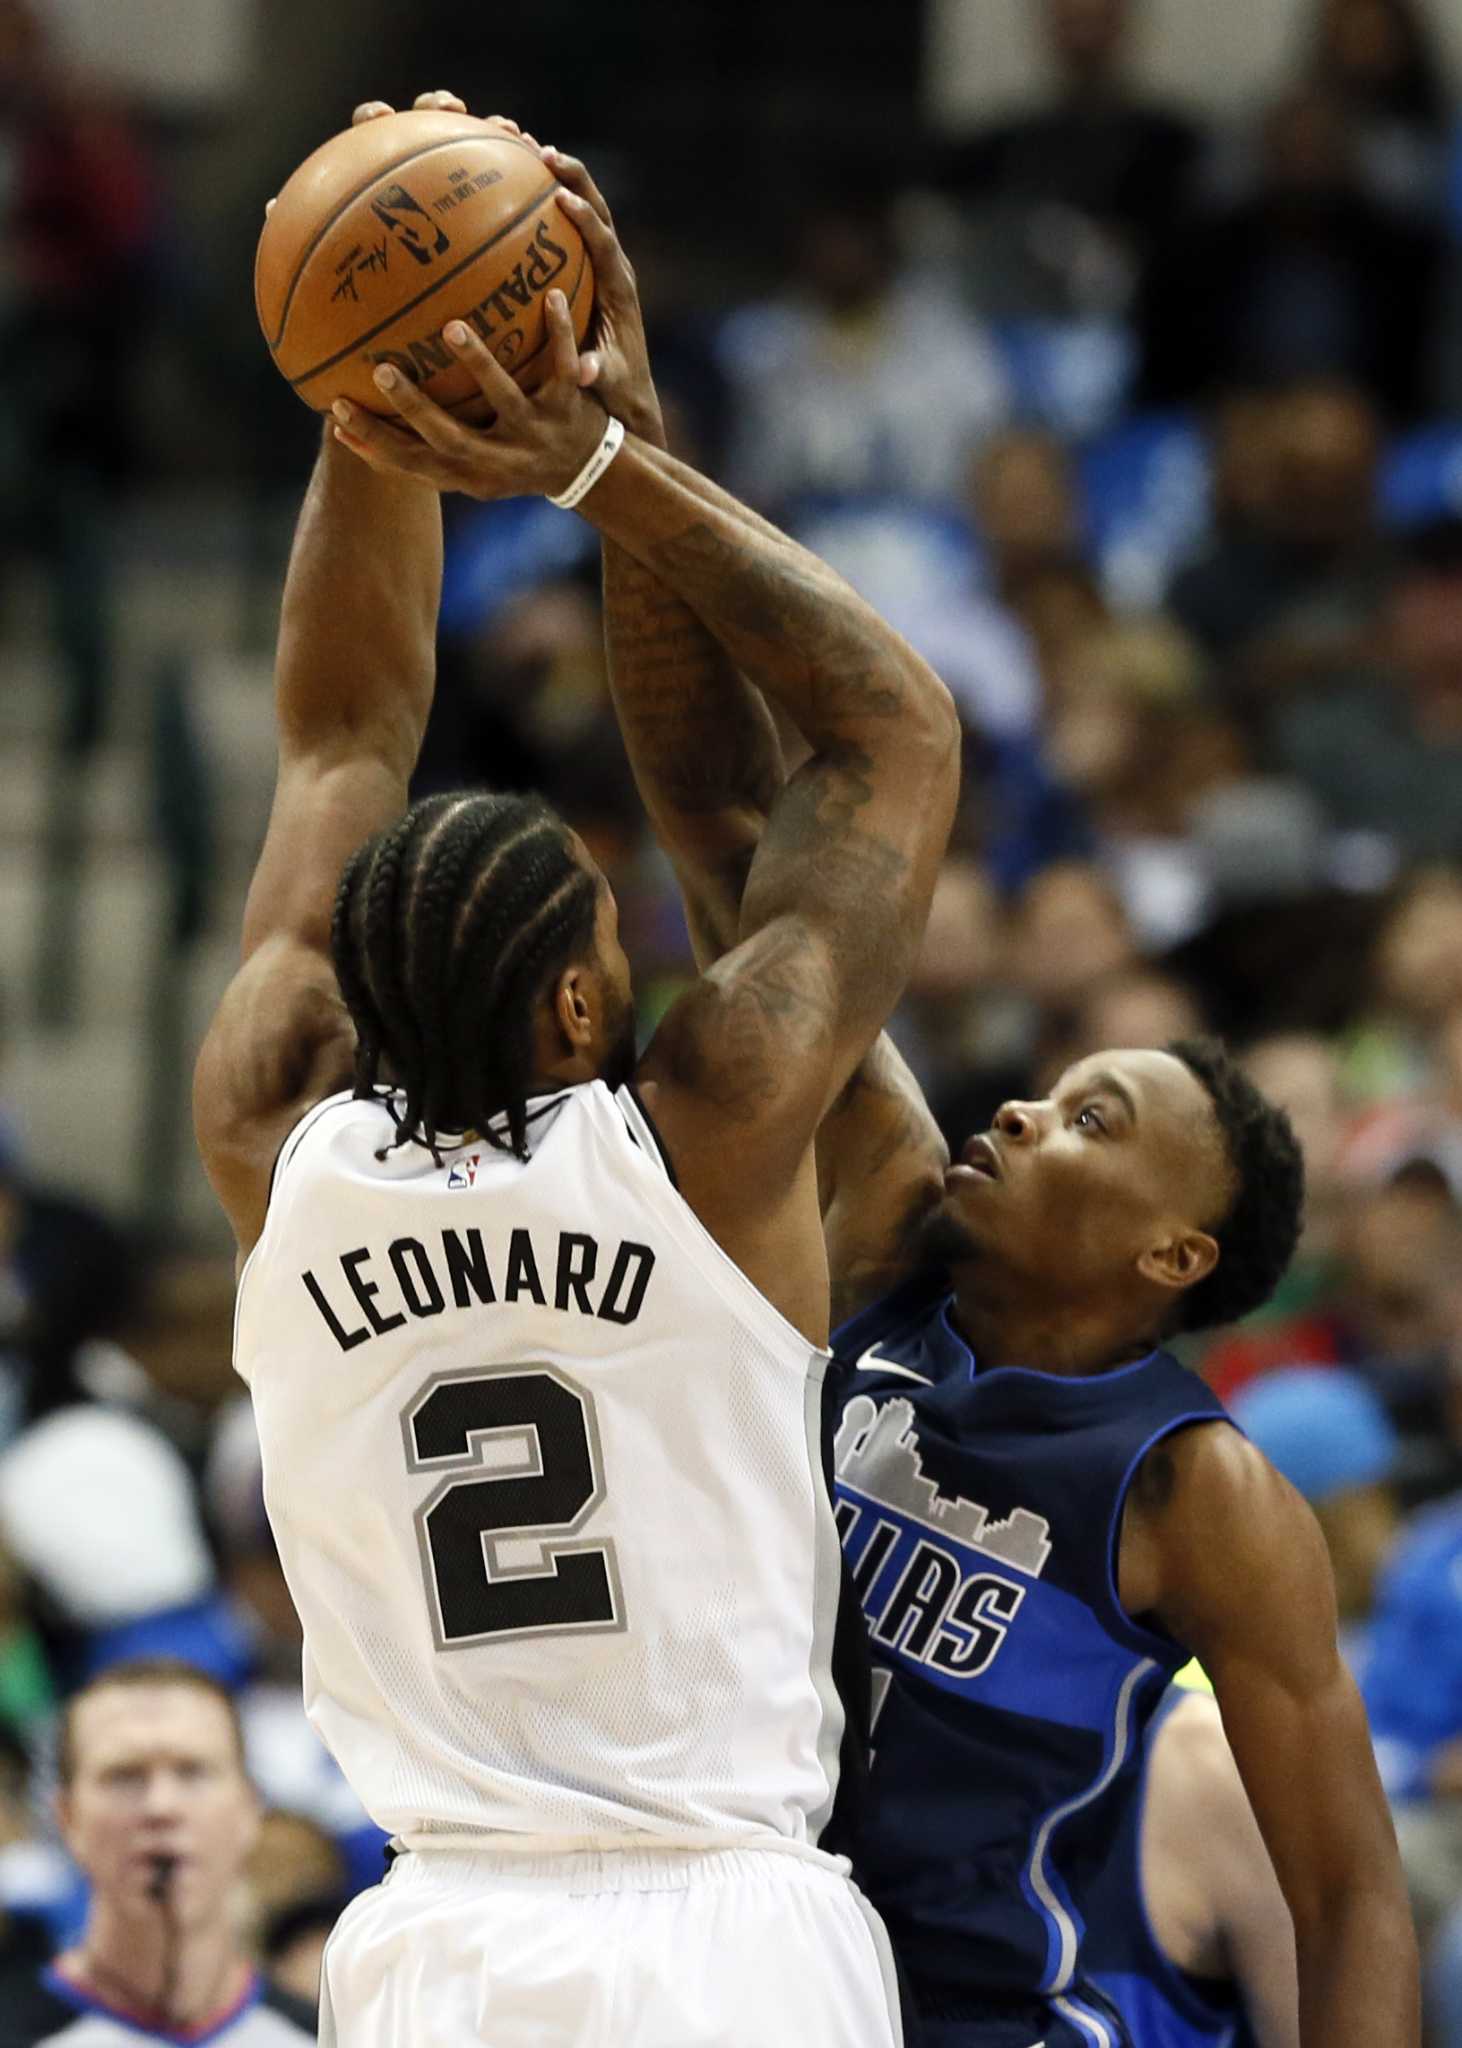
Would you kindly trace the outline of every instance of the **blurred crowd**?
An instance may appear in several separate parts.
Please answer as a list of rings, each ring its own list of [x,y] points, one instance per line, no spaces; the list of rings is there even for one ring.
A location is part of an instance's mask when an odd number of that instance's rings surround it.
[[[1426,1939],[1433,2040],[1462,2048],[1462,147],[1462,114],[1416,0],[1320,0],[1294,72],[1270,102],[1218,131],[1142,96],[1130,81],[1139,0],[1036,0],[1056,81],[1045,104],[959,140],[823,162],[805,179],[780,272],[737,302],[688,282],[643,190],[620,210],[644,292],[673,444],[831,560],[925,652],[950,682],[965,724],[965,798],[916,975],[892,1029],[955,1141],[1087,1051],[1222,1031],[1296,1121],[1311,1187],[1302,1251],[1274,1303],[1191,1358],[1315,1507],[1333,1550],[1347,1650],[1362,1680]],[[229,1265],[166,1246],[143,1262],[120,1228],[58,1191],[7,1141],[0,1151],[0,1904],[13,1944],[69,1940],[86,1894],[50,1823],[57,1701],[115,1659],[175,1654],[224,1680],[239,1701],[250,1768],[271,1811],[246,1883],[250,1938],[306,1996],[337,1904],[378,1872],[380,1842],[303,1720],[297,1622],[267,1533],[249,1408],[229,1384]],[[572,516],[524,503],[451,507],[439,694],[418,787],[482,781],[546,791],[614,879],[650,1025],[689,972],[673,881],[646,834],[607,699],[595,545]],[[95,647],[63,600],[127,465],[100,372],[118,364],[73,308],[76,266],[109,263],[127,291],[157,290],[165,208],[135,137],[62,89],[14,0],[0,0],[0,202],[9,214],[0,314],[12,368],[0,390],[0,468],[55,576],[81,719]]]

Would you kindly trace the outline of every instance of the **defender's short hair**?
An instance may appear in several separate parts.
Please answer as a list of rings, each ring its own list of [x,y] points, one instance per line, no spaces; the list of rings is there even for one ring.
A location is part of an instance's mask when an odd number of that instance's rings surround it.
[[[1302,1227],[1305,1183],[1302,1152],[1286,1113],[1266,1099],[1227,1049],[1215,1039],[1188,1039],[1172,1042],[1166,1050],[1185,1064],[1204,1088],[1212,1105],[1233,1180],[1233,1194],[1226,1214],[1211,1226],[1220,1250],[1215,1270],[1183,1296],[1178,1329],[1192,1331],[1229,1324],[1263,1304],[1275,1290],[1294,1253]]]

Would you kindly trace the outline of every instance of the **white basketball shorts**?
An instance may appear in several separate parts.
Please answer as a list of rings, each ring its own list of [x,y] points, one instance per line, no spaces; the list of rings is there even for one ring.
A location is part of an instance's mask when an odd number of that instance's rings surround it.
[[[323,1962],[321,2048],[738,2048],[901,2048],[903,2037],[891,1952],[881,1923],[850,1881],[818,1862],[774,1850],[690,1851],[662,1850],[532,1856],[435,1849],[398,1858],[383,1883],[351,1902],[330,1938]]]

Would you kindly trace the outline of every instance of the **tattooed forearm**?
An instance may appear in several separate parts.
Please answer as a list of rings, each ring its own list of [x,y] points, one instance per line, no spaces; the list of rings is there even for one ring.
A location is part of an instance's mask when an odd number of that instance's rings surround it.
[[[837,990],[833,976],[794,927],[769,928],[735,955],[735,971],[722,978],[712,969],[683,999],[661,1041],[675,1079],[733,1116],[752,1122],[786,1085],[789,1069],[827,1049],[834,1034]]]
[[[770,1036],[768,1058],[784,1062],[783,1087],[810,1089],[802,1104],[820,1116],[888,1015],[912,966],[953,813],[958,774],[958,724],[948,692],[916,652],[829,567],[670,459],[633,447],[584,503],[592,521],[705,625],[731,664],[774,700],[811,747],[811,755],[775,797],[746,880],[734,970],[712,1007],[720,1030],[761,1017]],[[728,792],[754,786],[739,739],[728,738],[723,759],[688,769],[676,655],[684,655],[683,624],[642,581],[621,590],[632,614],[621,621],[621,643],[643,656],[642,755],[681,791],[682,817],[709,795],[716,831],[726,815]],[[799,1010],[776,1016],[764,1000],[785,984],[763,978],[758,949],[772,934],[805,954],[806,974],[794,979]],[[671,769],[665,756],[679,751],[683,765]]]
[[[689,608],[652,572],[623,549],[607,543],[604,553],[605,615],[611,686],[631,763],[648,808],[664,827],[666,812],[702,816],[729,810],[745,810],[753,834],[769,809],[783,778],[775,731],[764,701],[737,672],[724,651]]]
[[[849,718],[895,719],[905,707],[904,669],[891,631],[828,569],[793,544],[727,535],[701,521],[659,543],[652,553],[655,569],[714,630],[743,671],[779,698],[798,727],[812,743]]]

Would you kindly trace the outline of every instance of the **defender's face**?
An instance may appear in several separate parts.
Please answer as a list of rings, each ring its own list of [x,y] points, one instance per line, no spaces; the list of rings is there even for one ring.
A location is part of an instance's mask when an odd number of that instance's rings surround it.
[[[1168,1053],[1144,1050],[1096,1054],[1065,1071],[1046,1100],[1003,1104],[989,1132],[970,1139],[946,1174],[943,1198],[929,1220],[930,1249],[956,1267],[965,1260],[1023,1278],[1048,1294],[1080,1295],[1120,1284],[1144,1251],[1174,1232],[1209,1229],[1226,1206],[1227,1178],[1222,1143],[1205,1089],[1183,1062]]]

